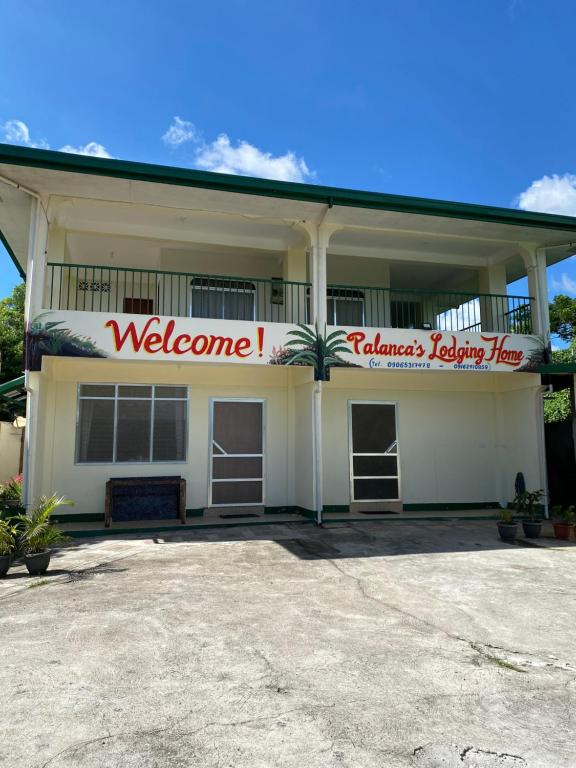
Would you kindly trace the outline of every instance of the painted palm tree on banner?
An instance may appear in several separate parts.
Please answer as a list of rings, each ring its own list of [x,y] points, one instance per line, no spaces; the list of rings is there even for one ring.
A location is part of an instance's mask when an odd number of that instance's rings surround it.
[[[339,357],[337,353],[351,353],[352,351],[348,345],[343,343],[346,336],[345,330],[335,330],[326,336],[326,328],[322,335],[317,328],[299,324],[297,330],[290,331],[287,335],[295,337],[286,342],[288,353],[283,364],[290,365],[310,365],[314,367],[316,381],[328,381],[330,377],[330,370],[331,366],[352,367],[354,365]]]

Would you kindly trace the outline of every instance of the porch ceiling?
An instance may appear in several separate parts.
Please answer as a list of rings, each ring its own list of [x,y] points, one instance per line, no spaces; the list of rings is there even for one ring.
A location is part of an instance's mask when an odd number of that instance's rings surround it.
[[[333,236],[333,246],[342,253],[362,251],[363,255],[383,255],[384,231],[386,250],[439,254],[459,260],[462,253],[480,261],[509,259],[523,243],[547,247],[549,263],[555,263],[574,252],[576,239],[576,218],[333,188],[230,176],[169,167],[83,157],[54,152],[0,145],[0,175],[47,198],[56,196],[67,199],[72,204],[65,215],[70,224],[76,215],[80,229],[82,214],[89,218],[81,199],[104,203],[123,204],[122,217],[128,209],[141,219],[162,208],[167,231],[174,232],[191,227],[201,232],[203,222],[214,231],[214,215],[219,217],[217,229],[225,234],[229,241],[252,227],[264,248],[293,248],[299,237],[294,225],[303,221],[319,221],[323,216],[343,229]],[[0,230],[21,265],[25,264],[30,199],[21,192],[0,183]]]

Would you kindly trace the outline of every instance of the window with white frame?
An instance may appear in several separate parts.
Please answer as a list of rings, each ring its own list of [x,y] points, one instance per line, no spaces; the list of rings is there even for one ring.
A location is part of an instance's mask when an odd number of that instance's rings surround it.
[[[338,288],[327,288],[327,312],[328,324],[335,325],[339,325],[364,326],[364,293],[358,289]]]
[[[255,320],[255,306],[256,288],[254,283],[240,280],[224,279],[209,277],[196,277],[191,280],[190,309],[190,316],[200,318],[210,318],[234,320]]]
[[[78,392],[78,414],[76,444],[76,463],[123,463],[178,462],[186,460],[187,413],[188,389],[184,386],[118,384],[80,384]]]

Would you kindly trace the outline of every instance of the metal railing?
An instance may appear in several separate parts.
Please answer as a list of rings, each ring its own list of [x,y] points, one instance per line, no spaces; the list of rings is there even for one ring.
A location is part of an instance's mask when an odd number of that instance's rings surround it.
[[[169,316],[215,318],[221,319],[295,323],[307,323],[309,319],[309,295],[310,283],[236,276],[229,276],[91,265],[48,263],[44,299],[45,307],[51,309],[136,314],[153,314]]]
[[[310,284],[296,281],[90,265],[47,263],[44,306],[49,309],[210,318],[264,322],[310,323]],[[531,298],[521,296],[412,289],[384,288],[369,286],[329,285],[327,291],[327,320],[329,325],[406,328],[471,332],[532,333]]]
[[[404,328],[451,331],[516,333],[527,334],[532,333],[531,298],[521,296],[477,293],[437,291],[421,289],[401,289],[366,286],[329,285],[327,292],[327,305],[328,323],[332,325]]]

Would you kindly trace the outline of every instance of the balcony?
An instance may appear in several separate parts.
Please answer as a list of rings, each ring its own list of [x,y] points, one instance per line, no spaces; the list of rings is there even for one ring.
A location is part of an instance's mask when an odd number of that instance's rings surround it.
[[[369,286],[330,285],[327,290],[327,307],[328,325],[358,326],[469,332],[473,333],[490,332],[528,334],[532,333],[531,298],[521,296],[411,289],[382,288]]]
[[[309,303],[310,283],[239,276],[228,276],[89,265],[48,263],[44,304],[47,309],[118,313],[239,320],[258,322],[309,323]]]
[[[241,320],[256,322],[310,323],[310,283],[277,279],[214,275],[90,265],[48,263],[44,305],[46,309]],[[330,284],[327,289],[327,321],[329,325],[473,332],[488,332],[532,334],[531,297],[414,289],[388,288]]]

